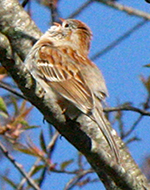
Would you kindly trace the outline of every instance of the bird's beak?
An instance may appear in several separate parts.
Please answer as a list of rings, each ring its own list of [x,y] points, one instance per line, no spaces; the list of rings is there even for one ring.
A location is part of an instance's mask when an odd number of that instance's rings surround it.
[[[58,27],[62,25],[61,24],[56,22],[53,23],[53,24]]]
[[[63,23],[65,20],[66,19],[60,18],[59,18]]]

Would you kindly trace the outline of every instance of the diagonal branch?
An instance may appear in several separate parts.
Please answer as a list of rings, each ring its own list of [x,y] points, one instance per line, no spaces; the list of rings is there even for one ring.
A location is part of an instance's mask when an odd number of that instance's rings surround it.
[[[82,5],[80,6],[82,7],[80,7],[74,12],[70,15],[69,14],[68,18],[73,18],[80,14],[83,10],[84,12],[84,9],[88,7],[88,6],[94,2],[94,0],[89,0]]]
[[[23,170],[22,166],[17,162],[16,161],[9,153],[6,148],[5,148],[1,142],[0,143],[0,149],[3,153],[17,169],[25,178],[30,185],[34,190],[40,190],[40,189],[37,185],[32,179],[32,178],[29,177],[27,173]]]
[[[70,190],[74,187],[75,187],[76,184],[84,177],[88,174],[92,172],[91,170],[85,170],[80,172],[79,171],[78,175],[77,175],[70,180],[69,181],[66,185],[64,189],[65,190]]]
[[[40,158],[38,158],[33,165],[30,170],[27,174],[28,178],[30,178],[31,177],[33,172],[35,169],[37,165],[40,161]],[[27,180],[27,179],[25,176],[21,181],[17,188],[17,190],[20,190],[24,187],[23,186]]]
[[[9,85],[1,81],[0,82],[0,88],[2,88],[6,90],[19,97],[19,98],[26,99],[22,94],[18,92]]]
[[[111,43],[105,48],[102,50],[98,52],[90,58],[93,60],[95,60],[99,57],[109,52],[109,51],[115,47],[124,40],[128,37],[134,32],[136,31],[141,27],[147,23],[149,22],[147,20],[143,20],[139,22],[129,30],[122,35]]]
[[[119,10],[128,14],[131,15],[146,19],[146,20],[150,20],[150,14],[140,10],[132,8],[133,7],[129,7],[116,2],[117,1],[105,0],[94,0],[100,3],[104,3],[103,4],[111,7],[115,9]]]

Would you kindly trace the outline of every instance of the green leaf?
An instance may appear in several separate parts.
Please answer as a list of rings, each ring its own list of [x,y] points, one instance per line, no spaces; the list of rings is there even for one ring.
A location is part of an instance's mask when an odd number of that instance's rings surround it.
[[[30,126],[26,125],[28,126],[24,127],[24,130],[28,130],[32,129],[39,128],[39,126],[32,125]]]
[[[2,97],[0,97],[0,111],[1,111],[8,115],[7,108],[5,103]]]
[[[8,118],[8,114],[5,113],[0,111],[0,116],[2,116],[4,118]]]
[[[150,94],[150,75],[147,79],[142,76],[140,78],[142,82],[149,94]]]
[[[46,154],[47,152],[46,143],[44,138],[43,131],[41,131],[40,138],[40,144],[42,149]]]
[[[19,108],[18,110],[17,99],[15,97],[11,96],[12,104],[14,108],[15,114],[13,115],[17,115],[18,113]]]
[[[8,178],[4,176],[2,177],[4,181],[6,181],[9,185],[15,189],[17,188],[17,184],[16,184],[11,180]]]
[[[65,168],[71,164],[71,163],[75,160],[72,159],[62,162],[60,168],[61,166],[61,170],[65,170]]]
[[[146,64],[148,65],[144,65],[144,67],[150,67],[150,64]]]
[[[41,169],[45,168],[45,165],[39,165],[37,166],[36,166],[32,172],[31,176],[32,176],[41,170]]]
[[[28,155],[37,156],[34,152],[29,149],[25,148],[27,149],[23,148],[25,149],[19,148],[17,148],[15,149],[23,153]]]
[[[19,143],[18,143],[13,146],[15,150],[19,151],[25,154],[30,155],[37,157],[37,155],[33,150],[26,146]]]

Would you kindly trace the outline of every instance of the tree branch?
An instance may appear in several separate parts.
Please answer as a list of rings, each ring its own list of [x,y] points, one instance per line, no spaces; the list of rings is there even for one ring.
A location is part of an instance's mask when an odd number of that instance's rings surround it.
[[[99,177],[104,183],[108,189],[116,189],[129,190],[133,189],[140,190],[148,189],[149,187],[147,180],[133,160],[125,147],[125,146],[118,136],[115,134],[113,128],[111,130],[116,142],[120,149],[120,154],[121,160],[120,165],[116,164],[113,159],[111,155],[111,151],[107,143],[100,132],[98,126],[85,115],[81,115],[74,121],[67,120],[61,109],[58,104],[51,99],[45,93],[41,86],[33,80],[30,74],[20,60],[25,58],[27,53],[31,47],[35,40],[35,36],[37,39],[41,34],[33,22],[19,4],[17,0],[11,0],[11,2],[6,0],[1,0],[0,3],[0,30],[4,35],[0,35],[0,53],[1,55],[0,60],[2,64],[10,74],[17,84],[20,89],[31,103],[36,106],[43,115],[46,120],[50,123],[73,145],[84,155],[95,171]]]
[[[22,94],[18,92],[9,85],[1,81],[0,82],[0,88],[2,88],[6,90],[19,97],[19,98],[26,99]]]
[[[68,18],[73,18],[78,15],[86,8],[95,1],[93,0],[89,0],[82,5],[80,6],[82,7],[80,7],[74,12],[70,15],[69,14]]]
[[[0,141],[0,149],[3,153],[17,169],[25,178],[32,188],[36,190],[40,190],[40,189],[37,185],[32,179],[32,178],[29,177],[27,173],[23,170],[21,165],[15,161],[15,159],[11,156],[7,150],[2,144]]]
[[[64,189],[65,190],[70,190],[84,177],[88,174],[92,172],[91,170],[83,170],[85,171],[81,171],[77,174],[79,175],[77,175],[70,180],[69,181],[66,185]]]
[[[124,40],[128,37],[134,32],[138,30],[140,28],[147,23],[149,22],[147,20],[143,20],[139,22],[134,26],[122,35],[115,40],[102,50],[96,53],[96,54],[91,57],[91,60],[95,60],[99,57],[105,54],[115,47]]]
[[[121,105],[123,106],[113,107],[105,108],[104,111],[107,112],[122,111],[133,111],[138,113],[144,116],[150,116],[150,112],[149,112],[145,110],[140,109],[132,106],[126,105]]]
[[[145,110],[140,109],[132,106],[126,105],[120,105],[122,106],[114,107],[108,107],[104,108],[104,111],[107,112],[123,111],[133,111],[138,113],[144,116],[150,116],[150,112],[149,112]],[[6,90],[19,97],[23,99],[26,99],[22,94],[18,92],[9,85],[1,81],[0,82],[0,87]],[[50,145],[51,147],[51,144]]]
[[[136,16],[142,18],[147,19],[145,20],[150,20],[150,14],[143,11],[141,11],[137,9],[135,9],[131,7],[126,6],[116,2],[117,1],[103,0],[94,0],[96,1],[104,4],[115,9],[117,9],[130,15]]]

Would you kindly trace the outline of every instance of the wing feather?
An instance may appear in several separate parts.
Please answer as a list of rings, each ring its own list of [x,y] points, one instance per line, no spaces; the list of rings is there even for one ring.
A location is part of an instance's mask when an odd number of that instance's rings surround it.
[[[81,67],[77,67],[77,64],[82,64],[75,59],[75,56],[68,55],[64,54],[64,51],[60,50],[60,49],[49,46],[45,46],[40,49],[39,55],[38,66],[38,70],[40,73],[40,77],[48,84],[59,94],[65,98],[70,101],[79,109],[84,113],[89,113],[93,108],[93,99],[92,94],[89,88],[84,80],[80,70]],[[53,54],[54,58],[52,59]]]

